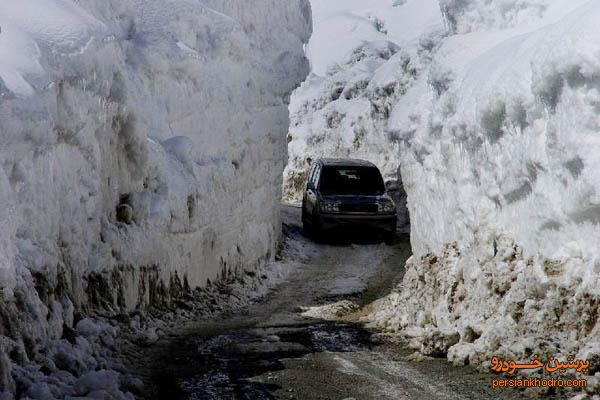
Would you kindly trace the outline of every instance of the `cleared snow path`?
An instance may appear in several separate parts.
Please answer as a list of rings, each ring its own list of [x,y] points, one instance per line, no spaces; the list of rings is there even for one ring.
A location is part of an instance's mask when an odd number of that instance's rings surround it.
[[[303,236],[299,224],[299,209],[286,207],[282,210],[284,221],[285,245],[302,249],[293,260],[279,260],[274,263],[292,263],[294,267],[287,280],[274,288],[265,298],[237,314],[195,323],[169,335],[148,349],[146,358],[140,361],[139,369],[146,382],[145,398],[194,399],[424,399],[488,399],[492,394],[487,376],[478,374],[469,368],[456,368],[441,360],[409,361],[409,353],[402,345],[366,329],[358,320],[369,311],[369,303],[389,292],[402,278],[405,260],[412,254],[407,236],[399,236],[395,244],[390,246],[358,238],[358,245],[344,242],[315,244]]]

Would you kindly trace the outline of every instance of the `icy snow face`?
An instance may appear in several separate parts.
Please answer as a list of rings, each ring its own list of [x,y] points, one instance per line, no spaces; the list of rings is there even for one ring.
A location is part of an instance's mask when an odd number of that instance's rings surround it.
[[[528,357],[531,352],[588,352],[598,347],[596,318],[571,318],[571,315],[592,315],[588,305],[598,302],[598,262],[600,231],[599,225],[597,157],[599,48],[597,39],[600,4],[592,1],[554,1],[532,19],[504,18],[538,8],[534,2],[523,8],[513,1],[505,14],[493,12],[488,17],[469,19],[467,10],[493,11],[475,1],[442,3],[464,6],[465,14],[457,13],[458,33],[440,41],[425,72],[394,105],[388,131],[399,140],[402,177],[406,188],[411,219],[411,240],[415,253],[400,293],[391,297],[380,317],[412,336],[425,352],[449,354],[450,359],[478,364],[496,352]],[[490,8],[503,2],[485,2]],[[511,332],[512,338],[501,332]]]
[[[469,364],[488,371],[491,357],[498,356],[529,362],[533,354],[567,359],[570,354],[597,364],[600,359],[598,312],[599,296],[598,291],[599,279],[597,274],[590,274],[589,267],[582,259],[553,260],[538,256],[526,257],[522,249],[506,236],[479,235],[473,247],[466,253],[460,251],[456,243],[447,245],[440,254],[412,258],[407,262],[405,278],[397,291],[379,302],[370,318],[374,325],[392,332],[399,332],[408,339],[410,346],[427,355],[437,357],[444,356],[457,365]],[[596,366],[587,377],[588,393],[597,393],[600,388],[600,375]],[[580,276],[567,278],[571,272],[576,272]]]
[[[253,5],[255,12],[230,2],[173,1],[167,7],[160,1],[102,3],[84,2],[79,6],[59,1],[48,6],[47,30],[32,11],[35,3],[11,7],[6,33],[21,32],[39,53],[28,61],[36,71],[27,70],[28,48],[8,49],[17,61],[0,62],[23,86],[2,75],[9,93],[0,105],[2,114],[4,195],[10,198],[12,230],[5,254],[15,253],[20,263],[38,271],[61,262],[67,254],[72,264],[94,271],[120,264],[166,266],[163,271],[180,272],[193,284],[201,284],[233,260],[256,260],[267,254],[278,236],[277,186],[285,155],[285,132],[288,122],[284,98],[305,75],[307,66],[301,48],[310,31],[309,5],[300,1],[277,6],[266,0]],[[283,28],[266,22],[270,19],[288,19]],[[266,16],[259,7],[271,8]]]
[[[29,1],[0,4],[0,195],[3,205],[0,215],[0,282],[14,331],[1,331],[22,344],[61,336],[64,324],[72,324],[74,311],[98,307],[121,310],[163,303],[225,273],[260,263],[271,254],[280,235],[279,208],[281,176],[286,155],[287,97],[309,72],[303,49],[311,31],[310,6],[305,0],[284,1],[138,0]],[[25,304],[30,313],[19,312],[12,300]]]
[[[597,157],[593,156],[597,121],[595,81],[599,65],[594,58],[600,50],[595,41],[598,6],[591,1],[573,11],[567,12],[560,21],[532,29],[527,25],[509,31],[454,36],[446,41],[435,57],[428,78],[429,88],[424,87],[407,94],[395,107],[390,128],[404,142],[402,168],[411,206],[411,218],[416,224],[413,230],[413,244],[418,255],[440,250],[444,244],[456,241],[466,247],[471,243],[475,232],[482,229],[507,234],[532,253],[539,252],[547,256],[568,256],[595,259],[598,249],[595,243],[598,236],[594,193],[598,183],[594,171]]]

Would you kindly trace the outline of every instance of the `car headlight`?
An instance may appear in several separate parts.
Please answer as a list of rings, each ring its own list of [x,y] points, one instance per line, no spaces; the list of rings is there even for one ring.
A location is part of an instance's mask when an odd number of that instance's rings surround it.
[[[392,199],[386,199],[378,203],[378,212],[381,213],[392,213],[396,212],[396,206]]]
[[[339,208],[339,202],[329,201],[326,200],[321,202],[321,210],[326,213],[336,213],[340,211]]]

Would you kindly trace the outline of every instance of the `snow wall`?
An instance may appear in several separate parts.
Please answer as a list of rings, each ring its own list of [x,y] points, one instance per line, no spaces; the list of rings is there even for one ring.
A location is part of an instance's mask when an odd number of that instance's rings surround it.
[[[600,370],[600,268],[600,175],[596,172],[599,161],[600,44],[597,39],[600,3],[587,0],[476,0],[336,1],[313,0],[315,34],[307,47],[314,74],[294,93],[291,104],[290,159],[285,173],[284,198],[298,200],[309,159],[326,155],[355,156],[372,160],[382,168],[387,179],[393,179],[397,165],[407,194],[414,257],[409,261],[404,282],[395,293],[378,303],[372,320],[381,327],[407,335],[416,348],[429,355],[448,356],[453,362],[487,366],[492,355],[528,361],[531,354],[590,357]],[[597,390],[597,378],[590,378],[589,390]],[[335,50],[330,42],[340,41]]]
[[[78,312],[91,313],[96,309],[126,311],[151,305],[163,306],[186,291],[232,272],[257,265],[270,257],[280,236],[279,209],[282,171],[285,165],[289,94],[306,76],[310,68],[302,50],[312,30],[310,5],[307,0],[101,0],[32,0],[0,3],[0,225],[0,283],[1,287],[0,332],[3,336],[0,375],[3,389],[11,390],[10,361],[35,360],[45,340],[59,338]]]
[[[597,40],[600,3],[592,1],[484,1],[446,0],[439,3],[447,34],[435,45],[430,62],[420,71],[420,76],[394,106],[387,131],[399,144],[402,176],[408,196],[414,257],[408,262],[406,276],[398,292],[381,302],[373,318],[380,326],[407,334],[415,347],[429,355],[447,355],[453,362],[488,366],[492,354],[528,361],[533,354],[566,356],[570,354],[593,360],[592,376],[600,369],[600,326],[598,322],[600,299],[600,241],[599,154],[600,46]],[[588,390],[598,391],[598,376],[590,378]]]

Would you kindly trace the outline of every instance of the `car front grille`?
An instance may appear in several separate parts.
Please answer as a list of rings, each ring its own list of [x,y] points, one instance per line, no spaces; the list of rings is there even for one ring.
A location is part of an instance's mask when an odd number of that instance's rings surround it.
[[[339,207],[340,212],[359,213],[377,213],[378,209],[378,204],[340,204]]]

